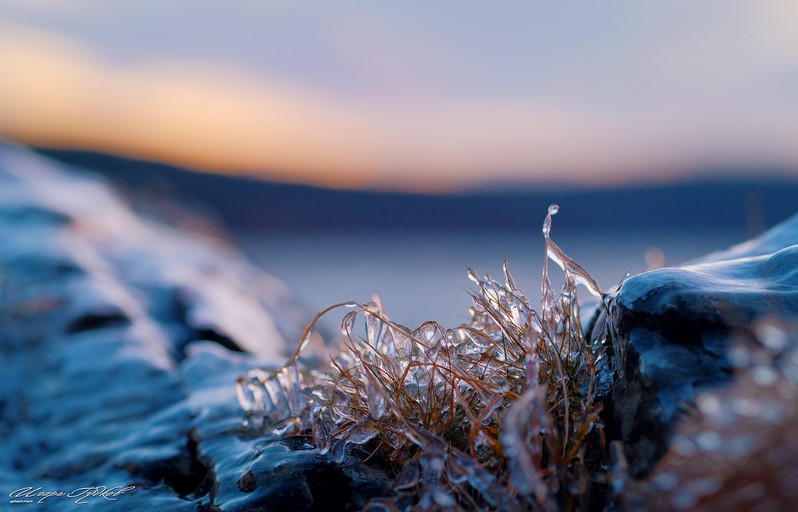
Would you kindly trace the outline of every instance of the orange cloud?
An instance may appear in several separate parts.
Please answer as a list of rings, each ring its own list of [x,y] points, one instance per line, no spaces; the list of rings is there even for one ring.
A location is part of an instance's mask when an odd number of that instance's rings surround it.
[[[277,78],[204,62],[146,61],[130,65],[106,61],[72,39],[7,25],[0,30],[0,134],[31,144],[90,147],[220,172],[256,172],[271,179],[344,187],[383,187],[420,190],[455,189],[490,181],[529,179],[603,183],[663,178],[663,172],[716,164],[726,158],[729,164],[798,164],[793,142],[794,132],[768,141],[750,139],[739,127],[752,121],[744,112],[707,108],[702,112],[667,105],[638,112],[618,112],[548,97],[459,99],[455,97],[398,97],[379,101],[342,96],[320,85],[286,83]],[[764,125],[762,133],[771,133],[773,128]]]
[[[351,185],[368,178],[369,166],[358,153],[358,144],[350,135],[363,130],[346,110],[296,88],[260,82],[240,72],[202,65],[169,62],[130,66],[113,66],[102,61],[72,42],[37,33],[4,29],[0,38],[0,69],[4,78],[0,83],[0,130],[12,137],[43,144],[64,145],[85,145],[181,163],[209,170],[228,171],[267,169],[274,178]]]

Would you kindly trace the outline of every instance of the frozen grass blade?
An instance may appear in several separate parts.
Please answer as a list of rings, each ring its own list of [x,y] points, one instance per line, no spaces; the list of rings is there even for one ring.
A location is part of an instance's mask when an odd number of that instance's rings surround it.
[[[449,330],[435,322],[425,322],[413,331],[388,319],[378,302],[336,304],[318,314],[303,335],[299,347],[283,367],[271,373],[256,369],[238,379],[237,392],[249,426],[269,435],[310,435],[317,449],[337,462],[345,461],[353,447],[395,469],[397,496],[413,494],[414,510],[552,510],[588,508],[591,483],[586,454],[603,454],[598,388],[606,389],[612,355],[607,353],[612,326],[606,324],[596,342],[587,341],[581,327],[577,287],[583,285],[594,295],[605,298],[595,281],[550,239],[552,217],[559,209],[552,204],[543,225],[546,253],[541,283],[541,302],[537,312],[513,278],[506,260],[503,265],[503,283],[468,269],[468,277],[475,285],[470,323]],[[311,341],[317,320],[340,306],[352,308],[341,320],[344,343],[326,367],[302,369],[300,354]],[[558,293],[549,280],[548,260],[554,261],[566,275],[565,283]],[[372,503],[375,510],[399,510],[397,502],[382,498]],[[596,383],[599,368],[605,381]]]

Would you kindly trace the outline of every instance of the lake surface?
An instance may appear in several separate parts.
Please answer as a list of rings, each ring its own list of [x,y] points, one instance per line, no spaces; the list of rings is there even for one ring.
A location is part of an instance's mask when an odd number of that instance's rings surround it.
[[[538,228],[522,231],[460,232],[394,232],[374,233],[352,232],[283,233],[253,232],[240,236],[237,242],[253,261],[284,281],[312,313],[336,303],[350,301],[368,302],[375,293],[380,295],[385,311],[394,320],[412,327],[428,320],[436,320],[446,326],[454,326],[468,321],[471,301],[465,290],[473,288],[465,273],[469,266],[481,274],[488,273],[498,279],[502,274],[502,262],[506,256],[515,279],[533,303],[537,300],[544,254],[543,238]],[[633,274],[645,271],[650,264],[675,265],[748,239],[745,230],[651,231],[614,229],[586,232],[559,230],[555,219],[552,237],[565,252],[584,267],[605,290],[617,284],[627,272]],[[328,329],[337,329],[344,311],[332,314],[322,325]],[[553,277],[560,278],[559,269],[554,269]]]

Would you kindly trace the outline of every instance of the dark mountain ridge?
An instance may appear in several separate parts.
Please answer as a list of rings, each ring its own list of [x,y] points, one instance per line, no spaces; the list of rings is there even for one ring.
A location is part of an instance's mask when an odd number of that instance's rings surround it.
[[[209,207],[234,231],[289,230],[492,230],[533,228],[539,224],[551,202],[560,204],[563,224],[575,229],[582,228],[676,229],[746,227],[751,232],[759,231],[784,219],[798,210],[798,179],[775,178],[772,172],[750,173],[747,178],[679,182],[671,184],[612,188],[535,188],[531,185],[508,190],[495,188],[450,194],[428,195],[391,192],[329,189],[310,186],[268,182],[253,178],[200,173],[164,164],[87,151],[41,148],[37,152],[72,165],[96,171],[135,194],[143,191]]]

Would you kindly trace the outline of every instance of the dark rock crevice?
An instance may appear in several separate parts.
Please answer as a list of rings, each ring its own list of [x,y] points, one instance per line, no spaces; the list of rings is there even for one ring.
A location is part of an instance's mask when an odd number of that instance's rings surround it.
[[[198,453],[198,441],[196,431],[192,429],[188,434],[185,449],[179,456],[166,462],[165,467],[158,468],[153,475],[164,475],[164,480],[179,496],[200,498],[209,494],[215,481],[212,469],[212,463]]]
[[[233,352],[238,352],[242,353],[246,351],[238,345],[233,339],[226,335],[221,333],[215,329],[211,328],[201,328],[191,332],[190,340],[187,344],[198,341],[211,341]]]
[[[129,325],[131,322],[129,318],[121,312],[108,311],[110,312],[88,312],[74,319],[66,326],[65,330],[66,334],[74,334],[87,331],[112,327],[123,327]]]

